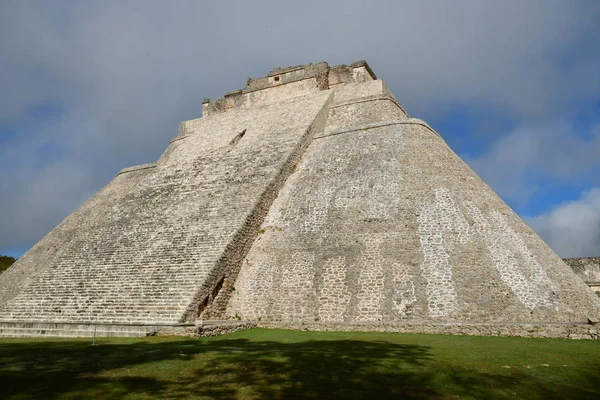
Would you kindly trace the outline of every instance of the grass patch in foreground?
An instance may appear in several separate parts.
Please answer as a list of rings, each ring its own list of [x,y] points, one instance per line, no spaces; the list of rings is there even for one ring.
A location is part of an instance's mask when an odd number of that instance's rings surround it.
[[[66,340],[56,339],[0,339],[0,398],[131,399],[157,398],[164,399],[201,398],[238,399],[341,398],[345,399],[382,398],[451,398],[600,399],[600,342],[541,339],[340,332],[310,332],[256,329],[213,338],[195,339],[176,337],[125,338],[101,338],[94,347],[89,339]]]

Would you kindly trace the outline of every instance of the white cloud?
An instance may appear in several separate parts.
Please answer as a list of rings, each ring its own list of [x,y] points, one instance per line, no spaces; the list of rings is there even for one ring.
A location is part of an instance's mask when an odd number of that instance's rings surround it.
[[[596,187],[582,194],[579,200],[561,204],[549,212],[526,220],[535,231],[562,257],[573,257],[600,256],[600,187]]]

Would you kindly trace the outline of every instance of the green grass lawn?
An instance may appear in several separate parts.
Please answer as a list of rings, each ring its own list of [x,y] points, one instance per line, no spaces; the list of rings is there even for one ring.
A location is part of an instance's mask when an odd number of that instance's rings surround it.
[[[309,332],[256,329],[219,337],[199,339],[167,337],[99,339],[94,347],[89,339],[67,340],[53,339],[0,339],[0,398],[133,399],[155,398],[164,399],[203,398],[236,399],[340,398],[344,399],[419,398],[600,399],[600,342],[510,338],[372,333]]]

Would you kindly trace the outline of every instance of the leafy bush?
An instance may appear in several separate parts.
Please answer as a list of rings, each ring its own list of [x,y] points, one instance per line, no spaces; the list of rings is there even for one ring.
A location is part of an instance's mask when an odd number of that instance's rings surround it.
[[[0,273],[1,273],[10,267],[16,260],[14,257],[0,255]]]

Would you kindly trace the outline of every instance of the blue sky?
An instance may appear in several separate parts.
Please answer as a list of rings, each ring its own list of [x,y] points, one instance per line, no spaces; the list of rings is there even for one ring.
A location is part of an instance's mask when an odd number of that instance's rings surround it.
[[[247,77],[263,76],[274,67],[325,61],[334,65],[365,59],[412,116],[424,119],[442,135],[451,147],[562,256],[600,256],[600,24],[600,3],[596,0],[460,1],[305,1],[301,3],[274,1],[208,3],[200,1],[175,0],[167,2],[149,0],[96,2],[4,0],[0,4],[0,172],[0,253],[19,256],[104,185],[123,167],[156,160],[176,132],[179,121],[199,117],[203,97],[215,98],[244,86]]]

